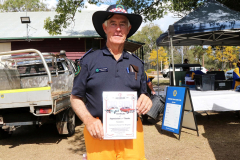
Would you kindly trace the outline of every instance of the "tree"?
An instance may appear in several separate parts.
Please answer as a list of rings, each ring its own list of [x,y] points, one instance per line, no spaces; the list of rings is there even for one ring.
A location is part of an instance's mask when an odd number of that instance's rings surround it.
[[[134,13],[142,15],[144,17],[144,21],[152,21],[161,18],[168,12],[173,12],[179,14],[177,15],[183,16],[189,12],[195,9],[209,0],[183,0],[185,1],[177,0],[147,0],[149,1],[143,0],[118,0],[116,4],[122,4],[126,6],[134,12]],[[44,29],[48,30],[49,34],[54,35],[61,34],[62,29],[66,28],[74,19],[75,14],[77,10],[80,11],[84,6],[84,0],[59,0],[58,2],[56,12],[57,10],[58,15],[56,15],[52,21],[49,17],[45,21]],[[240,0],[216,0],[221,3],[234,10],[240,11]],[[99,4],[106,3],[106,0],[88,0],[88,3],[93,4]],[[112,2],[107,2],[110,3]]]
[[[0,3],[0,11],[3,12],[18,12],[31,11],[29,12],[34,11],[48,11],[47,5],[42,2],[39,1],[41,0],[7,0],[1,5]]]
[[[144,51],[145,54],[150,53],[154,48],[155,50],[157,46],[156,45],[156,40],[159,36],[159,35],[163,33],[159,26],[155,24],[152,23],[145,25],[143,28],[131,37],[129,39],[140,42],[145,43],[144,47],[143,45]]]
[[[149,61],[150,59],[150,64],[154,66],[158,65],[157,64],[157,58],[158,60],[159,65],[160,67],[161,63],[166,66],[170,65],[169,64],[168,57],[167,58],[167,53],[163,47],[160,47],[158,50],[158,54],[157,52],[154,48],[150,54]]]
[[[145,21],[149,20],[150,21],[163,17],[164,13],[169,12],[173,12],[177,13],[181,16],[183,16],[189,12],[190,11],[194,10],[198,7],[202,5],[209,0],[147,0],[149,1],[141,0],[118,0],[118,3],[125,5],[133,10],[134,12],[135,13],[143,15],[145,17]],[[240,1],[238,0],[215,0],[225,5],[231,9],[238,11],[240,11]]]
[[[80,8],[83,8],[84,6],[84,0],[59,0],[57,6],[56,11],[58,14],[59,15],[55,15],[53,21],[49,16],[44,22],[44,27],[48,32],[51,35],[57,35],[61,34],[62,30],[67,28],[74,20],[75,15],[77,11],[81,12]],[[102,3],[100,0],[88,0],[88,3],[93,4]]]
[[[207,56],[211,59],[215,61],[215,63],[223,63],[223,67],[226,68],[226,64],[228,63],[229,64],[229,68],[234,68],[232,67],[236,66],[236,62],[238,61],[238,52],[240,47],[226,46],[217,46],[214,48],[211,46],[209,46],[206,52],[207,52]]]
[[[206,50],[201,46],[193,46],[192,49],[195,60],[197,63],[201,63],[202,62],[203,67],[204,65],[204,55],[206,52]]]
[[[185,60],[183,59],[188,59],[189,61],[189,63],[191,63],[195,62],[193,54],[192,46],[175,46],[173,47],[173,51],[174,63],[177,64],[181,64],[183,63],[182,59]],[[169,56],[171,60],[172,55],[171,57],[171,52],[170,47],[167,47],[166,49],[169,54],[168,53],[168,58]],[[183,56],[182,58],[182,54],[183,52]],[[172,63],[172,61],[169,62]]]
[[[148,62],[150,54],[149,56],[149,53],[154,49],[156,49],[156,39],[157,39],[159,35],[163,33],[161,29],[160,29],[158,25],[152,23],[145,25],[140,31],[136,31],[138,32],[129,38],[129,39],[143,43],[145,43],[145,45],[143,45],[144,59],[145,65],[145,69],[149,69],[151,67]]]

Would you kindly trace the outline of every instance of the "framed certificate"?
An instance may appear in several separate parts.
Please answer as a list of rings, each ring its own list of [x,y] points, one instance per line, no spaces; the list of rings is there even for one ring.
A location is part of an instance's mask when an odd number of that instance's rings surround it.
[[[137,98],[137,92],[108,92],[104,91],[103,94],[103,121],[104,139],[136,139],[136,130],[137,114],[136,110]]]

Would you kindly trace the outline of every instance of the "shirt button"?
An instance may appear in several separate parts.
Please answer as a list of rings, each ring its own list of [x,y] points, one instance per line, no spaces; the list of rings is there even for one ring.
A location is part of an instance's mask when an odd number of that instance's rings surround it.
[[[118,70],[117,71],[118,73]]]

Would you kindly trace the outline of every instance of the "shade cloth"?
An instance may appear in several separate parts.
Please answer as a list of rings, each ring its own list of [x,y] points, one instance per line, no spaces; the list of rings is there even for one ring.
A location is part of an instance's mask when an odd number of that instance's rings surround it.
[[[173,32],[173,46],[179,46],[202,45],[215,45],[234,46],[238,46],[240,43],[240,39],[239,37],[240,33],[239,28],[240,30],[240,12],[235,11],[230,9],[224,5],[214,0],[210,0],[195,10],[191,12],[180,20],[173,24],[174,29]],[[166,46],[170,45],[169,42],[168,31],[160,35],[160,36],[157,40],[157,46]]]

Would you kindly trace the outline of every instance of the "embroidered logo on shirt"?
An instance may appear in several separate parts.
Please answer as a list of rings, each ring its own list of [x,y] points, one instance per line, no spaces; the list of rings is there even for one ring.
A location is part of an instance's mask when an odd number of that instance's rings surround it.
[[[94,71],[97,73],[104,72],[108,72],[108,68],[106,67],[102,68],[98,68]]]
[[[77,66],[77,70],[75,74],[75,78],[78,74],[79,76],[79,74],[81,70],[81,68],[79,64]]]

